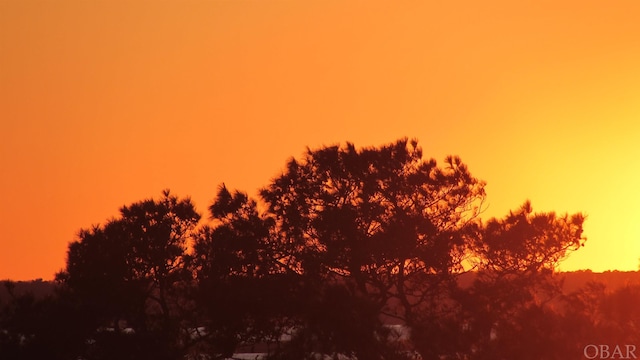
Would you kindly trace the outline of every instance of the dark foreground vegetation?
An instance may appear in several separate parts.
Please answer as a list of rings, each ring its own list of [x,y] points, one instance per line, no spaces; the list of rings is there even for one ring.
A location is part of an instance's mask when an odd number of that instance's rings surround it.
[[[12,283],[6,283],[10,295],[0,311],[0,359],[225,359],[239,352],[267,352],[270,359],[308,359],[321,354],[366,360],[419,358],[426,359],[582,359],[587,344],[633,344],[640,331],[640,312],[633,304],[640,299],[640,288],[629,286],[608,294],[602,286],[591,284],[567,295],[554,271],[560,261],[584,244],[582,214],[534,213],[528,201],[501,219],[480,220],[486,184],[472,176],[459,158],[449,156],[441,167],[433,160],[423,160],[421,150],[414,141],[401,140],[378,148],[357,149],[350,144],[308,151],[302,160],[290,160],[282,174],[261,190],[259,201],[221,185],[204,222],[188,198],[179,198],[165,191],[159,200],[147,199],[122,208],[118,217],[92,228],[81,230],[69,247],[66,268],[56,275],[54,292],[44,296],[19,294]],[[399,338],[389,325],[400,325],[409,330]],[[459,281],[471,271],[472,281]]]

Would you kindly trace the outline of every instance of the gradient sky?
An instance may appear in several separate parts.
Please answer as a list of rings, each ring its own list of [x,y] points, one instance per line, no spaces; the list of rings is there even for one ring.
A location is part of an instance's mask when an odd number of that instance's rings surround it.
[[[64,266],[67,246],[78,231],[117,215],[120,206],[159,195],[165,187],[180,196],[190,196],[203,214],[221,182],[252,194],[280,172],[288,158],[301,155],[307,146],[316,147],[349,141],[359,146],[381,145],[403,137],[418,138],[426,156],[441,160],[448,154],[460,155],[475,176],[487,181],[488,208],[483,217],[502,216],[530,198],[535,211],[586,212],[586,246],[563,263],[561,269],[637,270],[640,252],[640,1],[345,1],[61,0],[0,0],[0,187],[4,192],[0,215],[0,279],[49,279]]]

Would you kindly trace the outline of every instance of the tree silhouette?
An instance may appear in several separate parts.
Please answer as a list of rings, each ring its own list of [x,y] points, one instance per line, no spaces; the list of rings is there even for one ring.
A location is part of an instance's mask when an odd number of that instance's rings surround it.
[[[39,301],[26,297],[16,297],[0,312],[0,354],[3,358],[166,359],[198,358],[225,359],[240,351],[267,352],[272,359],[312,359],[321,354],[362,359],[406,359],[418,352],[423,359],[556,359],[576,356],[581,342],[593,335],[635,330],[637,316],[624,326],[601,320],[605,317],[622,320],[623,314],[613,309],[639,293],[634,287],[610,296],[588,290],[564,297],[554,274],[557,264],[586,241],[582,235],[583,216],[534,213],[529,202],[501,219],[479,220],[485,195],[485,183],[473,177],[458,157],[447,157],[440,167],[434,159],[424,160],[418,142],[401,139],[385,146],[358,149],[352,144],[309,149],[301,160],[291,159],[281,174],[260,190],[260,202],[239,191],[231,192],[222,184],[209,208],[210,222],[198,227],[200,216],[188,198],[182,200],[165,190],[159,200],[147,199],[121,208],[119,217],[80,232],[69,246],[66,268],[57,275],[58,287],[55,296]],[[63,336],[55,333],[56,323],[63,322],[61,313],[67,319]],[[582,324],[590,330],[565,335],[574,324]],[[471,273],[475,281],[462,286],[461,276]]]
[[[272,241],[273,219],[259,215],[256,203],[248,198],[246,194],[240,192],[230,193],[224,185],[220,187],[215,202],[209,207],[212,224],[204,226],[199,232],[194,245],[194,264],[198,287],[196,299],[201,325],[207,327],[207,334],[203,338],[204,346],[199,349],[215,357],[224,358],[231,357],[238,347],[264,342],[277,342],[278,337],[291,325],[285,320],[296,304],[292,301],[295,297],[292,293],[297,280],[286,272],[278,257]]]
[[[455,274],[463,271],[463,262],[476,226],[474,219],[478,216],[484,195],[484,183],[472,177],[463,163],[456,157],[447,157],[444,168],[438,167],[435,160],[424,161],[416,141],[401,140],[378,148],[357,149],[351,144],[308,150],[303,160],[290,160],[284,173],[261,191],[261,196],[267,207],[266,215],[275,223],[273,240],[278,263],[288,271],[299,274],[305,285],[313,289],[306,294],[323,294],[330,290],[327,286],[341,285],[347,292],[343,299],[365,299],[369,305],[360,308],[369,315],[375,314],[369,332],[379,331],[380,317],[385,316],[410,325],[430,312],[455,279]],[[363,354],[367,349],[353,341],[351,350],[345,344],[340,350]],[[333,329],[339,334],[340,322],[336,322]],[[318,334],[313,334],[316,342],[324,338]],[[328,344],[318,344],[319,348],[329,348]],[[365,314],[353,315],[361,319]],[[385,338],[379,334],[371,338]]]
[[[495,355],[496,335],[505,342],[507,332],[516,333],[515,319],[525,319],[532,314],[549,314],[545,304],[559,294],[559,288],[551,276],[556,265],[570,251],[582,245],[582,215],[558,217],[554,213],[534,214],[529,203],[506,217],[482,223],[478,220],[484,195],[484,182],[473,177],[458,157],[448,157],[442,168],[433,160],[424,161],[416,141],[401,140],[378,148],[357,149],[351,144],[308,150],[302,160],[290,159],[283,173],[259,192],[266,209],[260,214],[256,202],[239,192],[232,194],[223,186],[210,210],[218,225],[205,230],[197,246],[200,285],[207,283],[205,294],[225,294],[226,300],[209,296],[209,303],[237,310],[232,318],[237,320],[233,334],[237,334],[258,318],[285,319],[298,329],[293,339],[278,356],[303,358],[315,353],[340,353],[370,359],[372,349],[384,359],[400,355],[387,341],[382,321],[394,321],[413,329],[413,344],[403,349],[418,349],[425,358]],[[277,292],[261,291],[263,302],[288,305],[261,313],[260,308],[237,296],[242,293],[246,297],[266,279],[287,279]],[[460,289],[456,279],[471,267],[480,272],[472,288]],[[237,340],[226,351],[231,352],[241,342]]]
[[[110,349],[115,338],[121,340],[123,345],[133,337],[139,340],[135,345],[137,353],[156,354],[157,358],[174,358],[184,351],[187,324],[183,323],[190,305],[183,297],[181,292],[192,285],[192,273],[187,265],[187,242],[200,218],[189,199],[178,199],[166,190],[159,201],[149,199],[120,208],[121,218],[110,220],[104,227],[98,226],[79,232],[79,239],[69,246],[66,270],[58,274],[57,278],[68,292],[78,301],[78,306],[86,308],[93,316],[98,333],[92,335],[96,341],[94,347],[101,347],[100,338],[110,344],[104,348]],[[123,334],[124,328],[133,328],[136,334]]]
[[[456,310],[459,324],[456,339],[465,339],[466,344],[456,344],[457,350],[471,354],[478,359],[509,359],[514,358],[541,359],[559,359],[567,355],[565,337],[561,333],[557,306],[562,292],[560,282],[553,276],[556,265],[571,251],[580,248],[586,240],[582,235],[583,214],[558,216],[554,213],[533,213],[530,203],[526,202],[519,210],[512,212],[503,219],[492,219],[481,226],[473,242],[473,261],[477,270],[476,280],[469,288],[457,290],[453,299],[458,306]],[[434,349],[441,345],[433,344],[428,337],[422,336],[418,344]]]
[[[358,150],[350,143],[344,148],[335,146],[307,152],[303,161],[290,160],[286,172],[260,192],[278,226],[278,243],[289,255],[285,263],[290,269],[302,273],[347,277],[354,282],[359,292],[375,297],[382,306],[392,299],[398,300],[403,312],[394,314],[410,322],[415,307],[424,302],[438,285],[450,279],[451,272],[461,271],[466,248],[484,193],[484,183],[472,177],[463,163],[456,157],[447,157],[444,168],[439,168],[434,160],[424,161],[416,141],[403,139],[387,146]]]

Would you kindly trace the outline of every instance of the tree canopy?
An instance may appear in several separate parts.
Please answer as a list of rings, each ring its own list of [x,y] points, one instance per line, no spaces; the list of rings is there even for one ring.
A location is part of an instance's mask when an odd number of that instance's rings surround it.
[[[584,244],[582,214],[534,213],[529,202],[501,219],[481,220],[485,196],[485,182],[474,177],[459,157],[450,156],[440,165],[433,159],[425,159],[416,140],[401,139],[379,147],[357,148],[352,143],[307,150],[302,158],[289,160],[282,172],[259,191],[259,199],[252,199],[245,193],[220,186],[204,223],[189,198],[180,199],[166,190],[159,200],[149,199],[120,208],[120,217],[81,231],[69,247],[66,268],[56,276],[59,286],[57,298],[77,321],[68,321],[84,339],[76,339],[76,355],[87,359],[134,358],[182,359],[189,357],[228,358],[240,351],[256,350],[275,359],[312,358],[319,354],[365,359],[403,359],[417,354],[424,359],[514,358],[513,336],[532,336],[534,330],[521,328],[519,322],[537,320],[538,342],[552,341],[543,330],[560,324],[550,302],[558,303],[561,290],[552,276],[559,261]],[[0,323],[0,330],[14,323],[17,309],[32,305],[15,303]],[[474,275],[472,285],[462,286],[460,277]],[[4,337],[18,349],[27,345],[15,345],[18,340]]]

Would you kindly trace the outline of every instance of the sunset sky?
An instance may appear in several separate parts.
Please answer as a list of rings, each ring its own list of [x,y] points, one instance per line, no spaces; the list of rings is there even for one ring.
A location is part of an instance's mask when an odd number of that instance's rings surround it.
[[[282,171],[286,161],[310,148],[350,141],[359,146],[378,146],[403,137],[418,138],[426,156],[442,161],[447,154],[459,155],[475,176],[487,181],[487,209],[482,217],[503,216],[529,198],[535,211],[583,212],[588,216],[585,227],[586,245],[563,263],[561,269],[638,270],[640,247],[640,1],[348,1],[60,0],[0,0],[0,187],[4,192],[0,214],[0,279],[51,279],[64,265],[67,246],[78,231],[117,215],[120,206],[159,195],[166,187],[179,196],[190,196],[204,215],[220,183],[254,194]]]

